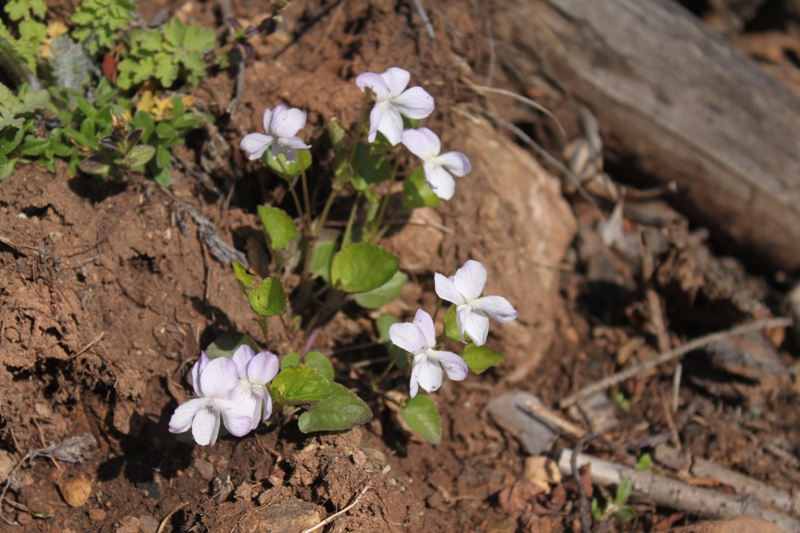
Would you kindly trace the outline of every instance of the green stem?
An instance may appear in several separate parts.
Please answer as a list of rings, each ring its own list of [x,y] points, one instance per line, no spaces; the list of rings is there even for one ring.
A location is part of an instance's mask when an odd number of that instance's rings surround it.
[[[348,159],[352,166],[352,164],[359,141],[361,135],[368,116],[368,110],[369,104],[372,100],[372,90],[368,88],[364,90],[365,96],[362,106],[362,110],[356,132],[357,135],[353,143]]]
[[[294,188],[294,183],[289,182],[289,189],[292,196],[294,200],[295,205],[299,215],[300,215],[303,220],[304,227],[306,223],[305,221],[306,219],[298,196]]]
[[[327,220],[330,210],[337,196],[339,191],[335,186],[332,190],[330,195],[316,224],[315,229],[315,234],[319,234]]]
[[[432,319],[434,323],[435,323],[439,313],[442,306],[443,301],[440,297],[437,301],[437,305]]]
[[[396,362],[397,358],[399,354],[399,347],[395,346],[390,360],[387,366],[381,374],[376,379],[372,381],[372,388],[376,387],[389,373],[394,366]]]
[[[399,167],[402,153],[404,149],[402,145],[395,158],[395,163],[390,177],[385,195],[382,199],[378,214],[374,222],[373,229],[374,227],[373,237],[378,233],[377,228],[379,229],[389,203],[392,188],[396,180],[397,174]]]
[[[357,213],[357,209],[363,193],[360,190],[356,196],[356,197],[353,205],[351,211],[346,228],[344,236],[342,241],[344,245],[344,243],[348,243],[350,238],[355,218]]]
[[[306,215],[306,220],[307,236],[313,236],[314,228],[312,221],[311,214],[311,206],[309,193],[308,186],[305,169],[302,169],[301,174],[301,179],[303,191]]]

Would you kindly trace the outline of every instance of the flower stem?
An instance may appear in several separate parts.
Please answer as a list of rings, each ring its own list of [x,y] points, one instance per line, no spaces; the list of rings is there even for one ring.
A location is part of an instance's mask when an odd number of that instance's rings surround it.
[[[440,297],[437,301],[437,303],[436,308],[432,319],[434,323],[435,323],[439,313],[442,306],[443,301]]]
[[[308,186],[305,169],[302,169],[301,174],[301,179],[303,191],[306,215],[306,220],[307,236],[313,235],[314,229],[311,216],[311,206],[309,193]]]
[[[327,200],[319,219],[317,220],[314,231],[316,235],[319,235],[325,224],[331,208],[339,191],[335,186],[332,190],[330,195]]]
[[[373,388],[377,386],[389,373],[394,366],[396,362],[397,358],[399,354],[399,348],[396,346],[394,346],[393,352],[388,364],[382,373],[377,378],[373,380],[371,384]]]
[[[368,108],[372,98],[372,89],[366,88],[364,92],[365,95],[359,120],[356,132],[357,136],[354,140],[348,159],[348,161],[352,164],[355,153],[358,146],[360,137],[363,131],[368,115]]]
[[[348,243],[351,237],[352,230],[356,215],[358,206],[361,199],[363,193],[359,191],[353,204],[346,228],[344,236],[342,242],[343,244]]]
[[[402,153],[405,148],[401,146],[395,158],[395,163],[390,177],[385,195],[382,199],[378,214],[373,224],[374,231],[371,231],[372,235],[371,242],[377,234],[389,203],[392,188],[396,180]]]

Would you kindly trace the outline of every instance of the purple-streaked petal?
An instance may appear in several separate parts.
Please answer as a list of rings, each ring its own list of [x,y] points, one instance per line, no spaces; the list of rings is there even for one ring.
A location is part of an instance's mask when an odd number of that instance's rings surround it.
[[[222,417],[223,422],[228,431],[233,435],[239,437],[243,436],[250,432],[254,424],[253,417],[253,411],[250,405],[238,404],[230,400],[216,400],[218,410]]]
[[[499,296],[487,296],[474,301],[472,305],[480,309],[499,322],[504,323],[515,320],[518,316],[517,312],[507,299]]]
[[[426,337],[417,324],[411,323],[398,323],[391,326],[389,332],[390,338],[393,344],[403,349],[412,354],[417,354],[422,353],[429,348]]]
[[[433,163],[446,169],[455,176],[462,177],[471,171],[471,164],[467,156],[460,152],[453,151],[438,156]]]
[[[431,357],[435,357],[442,366],[450,379],[454,381],[460,381],[465,379],[468,373],[468,367],[466,362],[463,358],[456,354],[448,351],[430,351]]]
[[[396,96],[401,94],[407,88],[410,78],[410,73],[403,69],[396,67],[391,67],[381,74],[380,74],[388,88],[391,96]]]
[[[457,305],[463,304],[465,302],[462,295],[458,291],[455,286],[453,280],[439,273],[435,273],[434,282],[435,280],[435,292],[442,300],[450,302]]]
[[[403,126],[402,118],[399,112],[390,106],[384,108],[377,129],[379,131],[385,136],[392,146],[399,144],[402,138]],[[370,142],[375,139],[373,135],[373,138]],[[372,112],[371,114],[371,121],[372,119]]]
[[[456,315],[458,329],[462,334],[462,341],[464,341],[463,335],[466,333],[472,340],[476,346],[481,346],[485,344],[488,335],[489,325],[489,318],[479,310],[470,309],[468,306],[463,309],[457,310]]]
[[[207,398],[227,398],[239,382],[239,378],[236,364],[230,359],[225,357],[221,357],[210,361],[199,376],[199,388],[202,395]]]
[[[269,133],[277,137],[283,138],[295,136],[297,132],[305,126],[307,118],[306,112],[296,108],[290,108],[279,117],[274,115]]]
[[[306,150],[311,148],[311,146],[306,144],[301,137],[297,136],[293,136],[280,139],[279,142],[287,146],[296,150],[306,149]]]
[[[273,144],[271,148],[271,153],[272,157],[277,158],[278,154],[283,154],[285,158],[288,163],[293,163],[297,161],[297,157],[296,150],[279,141]]]
[[[246,152],[249,160],[254,160],[260,158],[273,141],[273,137],[271,136],[259,133],[249,133],[240,141],[240,148]]]
[[[264,113],[263,118],[263,125],[265,133],[270,131],[270,126],[272,118],[273,112],[271,109],[267,108]]]
[[[433,348],[436,344],[436,336],[434,323],[430,315],[420,308],[416,313],[413,323],[417,325],[424,336],[427,344],[427,349]]]
[[[407,117],[413,119],[422,119],[427,117],[434,111],[434,98],[421,87],[412,87],[401,94],[391,99],[392,105],[401,113]]]
[[[194,417],[192,425],[192,434],[195,441],[198,445],[213,445],[216,441],[218,436],[220,424],[220,415],[218,410],[207,405],[197,411]]]
[[[288,113],[287,108],[285,104],[280,104],[275,107],[272,113],[269,129],[268,127],[265,131],[266,133],[271,135],[276,136],[273,132],[276,124],[285,120]]]
[[[443,377],[442,368],[437,361],[432,360],[428,357],[423,357],[418,362],[415,358],[414,366],[414,371],[419,367],[418,376],[418,380],[419,386],[428,392],[434,392],[440,388]]]
[[[410,385],[409,394],[411,398],[414,398],[418,392],[419,386],[419,373],[421,369],[421,365],[413,365],[412,372],[410,378]]]
[[[356,78],[356,85],[363,91],[368,87],[376,94],[377,99],[383,99],[390,96],[390,90],[383,77],[377,73],[367,72],[360,75]]]
[[[427,128],[421,128],[417,129],[407,129],[403,131],[401,139],[404,146],[412,153],[424,161],[434,158],[439,154],[441,146],[438,136]]]
[[[277,356],[270,352],[261,352],[254,357],[248,364],[247,369],[247,377],[250,382],[264,385],[272,381],[278,373],[280,369],[280,364]]]
[[[457,289],[468,303],[476,299],[481,295],[487,280],[487,273],[486,269],[479,261],[469,260],[455,273],[454,282]]]
[[[263,391],[262,395],[263,399],[264,407],[263,409],[261,422],[265,421],[271,416],[272,412],[272,402],[271,397],[268,391],[264,388],[261,390]]]
[[[247,365],[255,355],[253,348],[246,344],[241,344],[234,352],[231,359],[235,364],[237,368],[238,378],[243,379],[247,377]]]
[[[194,390],[196,395],[200,396],[200,392],[198,391],[199,381],[199,375],[208,364],[210,361],[210,359],[204,351],[201,351],[200,357],[196,363],[192,366],[188,379]]]
[[[206,400],[199,398],[194,398],[185,402],[176,408],[169,422],[169,432],[177,434],[187,431],[192,427],[192,422],[196,413],[206,405]]]
[[[423,165],[426,181],[434,193],[440,198],[444,200],[450,200],[454,194],[455,184],[454,178],[443,168],[427,163]]]

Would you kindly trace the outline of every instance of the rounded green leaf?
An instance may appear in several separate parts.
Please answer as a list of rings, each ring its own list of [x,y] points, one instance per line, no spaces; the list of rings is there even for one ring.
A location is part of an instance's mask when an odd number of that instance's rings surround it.
[[[256,280],[255,276],[249,274],[244,266],[237,261],[233,260],[232,264],[235,276],[240,287],[240,288],[246,296],[251,289]]]
[[[379,288],[388,282],[397,271],[399,264],[398,258],[376,245],[365,243],[358,243],[349,246],[338,252],[333,258],[331,270],[332,283],[348,293],[363,293]]]
[[[424,206],[435,207],[438,205],[441,199],[436,195],[427,183],[425,178],[423,169],[421,167],[414,170],[410,176],[405,181],[403,185],[403,192],[401,204],[402,208],[408,210]]]
[[[437,444],[441,441],[442,435],[441,418],[436,404],[427,396],[419,394],[412,399],[411,397],[401,409],[402,416],[406,423],[417,433],[433,444]]]
[[[365,423],[372,418],[372,413],[369,407],[360,398],[343,386],[337,383],[331,383],[335,393],[328,398],[308,406],[308,410],[299,417],[298,426],[301,432],[306,433],[321,431],[337,431],[346,430]]]
[[[362,307],[369,309],[375,309],[394,301],[401,293],[408,279],[407,274],[398,270],[394,275],[387,283],[380,287],[371,291],[359,295],[355,297],[355,301]]]
[[[271,149],[266,150],[262,158],[273,171],[285,180],[290,181],[294,177],[299,175],[311,165],[312,159],[310,152],[307,150],[296,150],[297,160],[291,163],[287,162],[284,154],[278,154],[277,158],[273,156]]]
[[[220,357],[232,357],[233,353],[242,345],[247,345],[257,352],[259,351],[257,344],[247,335],[239,333],[229,333],[220,337],[209,345],[206,349],[205,352],[210,359],[214,359]]]
[[[334,381],[335,373],[331,360],[323,354],[312,350],[305,355],[305,364],[315,369],[329,381]]]
[[[143,165],[152,159],[156,152],[156,149],[152,146],[144,144],[146,145],[138,145],[131,148],[124,160],[126,166],[131,168]]]
[[[258,206],[258,213],[273,248],[282,249],[297,236],[298,231],[296,226],[293,221],[286,212],[278,208],[263,206]]]
[[[288,366],[279,373],[271,384],[270,391],[276,402],[287,405],[298,405],[304,403],[323,400],[333,395],[335,390],[330,382],[312,367],[305,365],[300,366]]]
[[[457,342],[462,342],[461,338],[461,334],[457,326],[456,315],[456,306],[450,306],[445,313],[444,319],[445,331],[446,337]],[[469,335],[465,333],[464,338],[467,342],[471,342]]]
[[[389,330],[392,325],[399,322],[398,318],[393,315],[388,313],[384,313],[374,320],[378,336],[377,342],[384,343],[390,343]]]
[[[470,343],[465,347],[460,355],[466,361],[469,368],[474,373],[479,374],[483,372],[487,369],[503,362],[505,358],[504,354],[500,352],[484,346],[480,346]]]
[[[370,146],[363,144],[358,144],[354,158],[353,167],[355,171],[354,175],[351,180],[354,187],[358,190],[365,190],[378,183],[388,180],[391,176],[392,167],[382,155],[369,155],[370,151]]]
[[[285,355],[281,360],[280,365],[281,370],[287,367],[292,366],[297,366],[302,364],[301,359],[299,353],[293,352]]]
[[[323,228],[319,234],[313,249],[309,268],[312,275],[316,277],[321,277],[326,283],[330,284],[331,280],[331,265],[333,256],[337,249],[338,244],[337,242],[342,232],[339,230],[328,228]]]
[[[275,277],[269,277],[262,281],[257,288],[250,290],[247,295],[253,310],[260,315],[265,316],[275,316],[280,314],[285,310],[286,304],[286,297],[283,286],[279,278]]]

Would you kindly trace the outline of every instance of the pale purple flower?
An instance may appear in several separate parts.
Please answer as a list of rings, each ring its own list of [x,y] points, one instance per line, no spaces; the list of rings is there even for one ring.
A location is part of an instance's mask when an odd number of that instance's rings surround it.
[[[427,128],[420,128],[416,130],[408,129],[402,132],[402,144],[423,161],[423,167],[427,183],[438,197],[447,201],[454,195],[455,181],[451,175],[462,177],[471,171],[471,165],[469,159],[461,152],[453,151],[440,155],[441,147],[440,139],[434,132]]]
[[[274,158],[282,152],[285,156],[288,163],[297,161],[296,149],[310,149],[296,133],[305,126],[307,117],[306,112],[295,108],[287,109],[284,104],[279,104],[274,110],[266,109],[263,116],[263,124],[265,133],[251,133],[245,136],[240,143],[240,148],[247,153],[250,160],[259,159],[269,147]]]
[[[373,142],[379,130],[393,146],[400,143],[403,130],[403,124],[402,115],[412,119],[420,119],[428,117],[434,109],[434,98],[421,87],[413,87],[406,90],[411,76],[408,71],[396,67],[392,67],[382,74],[370,72],[363,73],[356,78],[356,84],[362,91],[368,87],[376,94],[376,103],[370,114],[370,128],[368,136],[369,142]]]
[[[489,327],[489,316],[502,323],[509,322],[517,318],[517,312],[511,304],[505,298],[498,296],[492,296],[480,297],[487,280],[487,269],[479,262],[470,259],[450,278],[438,273],[435,274],[435,290],[439,297],[456,305],[456,318],[457,326],[461,334],[461,341],[465,342],[464,333],[469,335],[475,345],[480,346],[485,344]]]
[[[197,397],[179,405],[169,421],[169,432],[174,433],[183,433],[191,429],[195,442],[200,445],[213,445],[217,439],[220,427],[220,416],[228,431],[235,436],[243,436],[251,430],[251,412],[244,406],[227,398],[239,383],[239,378],[236,365],[231,359],[222,357],[211,360],[202,352],[200,360],[191,368],[190,379]]]
[[[389,332],[391,342],[413,355],[413,366],[410,383],[410,397],[415,397],[420,386],[428,392],[433,392],[439,389],[443,381],[442,367],[452,381],[460,381],[466,378],[468,371],[468,367],[464,359],[452,352],[435,350],[436,344],[435,328],[431,316],[426,312],[419,309],[412,323],[399,323],[391,326]]]
[[[250,413],[251,423],[251,429],[255,429],[272,414],[272,399],[265,385],[273,380],[280,370],[280,364],[277,356],[269,352],[261,352],[256,354],[250,346],[242,345],[234,352],[232,359],[237,368],[239,380],[238,384],[230,395],[230,399],[243,406],[243,410]]]

